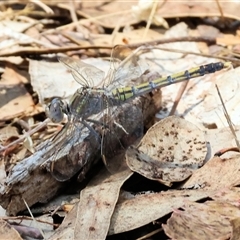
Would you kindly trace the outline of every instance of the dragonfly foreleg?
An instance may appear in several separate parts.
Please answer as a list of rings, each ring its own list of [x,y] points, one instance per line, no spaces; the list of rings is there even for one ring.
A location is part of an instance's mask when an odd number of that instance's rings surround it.
[[[112,122],[119,128],[123,130],[123,132],[127,134],[128,135],[129,134],[123,126],[115,121]]]
[[[101,138],[95,129],[84,120],[81,121],[84,126],[88,128],[88,129],[96,138],[97,140],[98,138],[99,142],[101,142]],[[87,121],[92,122],[90,119],[87,119]]]

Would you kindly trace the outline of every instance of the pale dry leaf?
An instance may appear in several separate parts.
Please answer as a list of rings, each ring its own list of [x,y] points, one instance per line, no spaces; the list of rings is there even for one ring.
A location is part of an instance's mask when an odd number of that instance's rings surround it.
[[[205,136],[206,140],[209,144],[209,155],[211,155],[211,157],[217,152],[218,152],[222,149],[226,148],[227,147],[235,147],[236,145],[236,143],[233,135],[229,127],[224,127],[226,128],[212,129],[208,129]],[[238,139],[239,141],[240,137],[240,126],[238,125],[234,125],[235,132]],[[226,158],[232,156],[236,156],[236,152],[227,152],[229,153],[225,153],[223,157]]]
[[[199,24],[196,28],[196,30],[191,29],[191,31],[194,35],[198,35],[210,38],[215,38],[223,35],[221,34],[220,30],[217,27],[210,25]],[[209,53],[209,47],[207,47],[208,51],[205,53]],[[207,43],[205,43],[203,44],[207,45]],[[211,47],[215,47],[213,46],[215,45],[211,46]]]
[[[0,24],[0,36],[2,40],[0,43],[0,51],[8,49],[11,47],[20,43],[28,44],[32,43],[36,41],[34,38],[32,38],[25,34],[24,34],[20,32],[31,26],[31,23],[26,23],[18,21],[10,21],[6,20],[8,21],[1,21]]]
[[[107,235],[109,228],[110,222],[116,203],[118,199],[120,188],[125,181],[132,175],[132,172],[128,170],[122,172],[115,175],[111,175],[104,169],[100,174],[95,177],[86,188],[81,192],[80,201],[70,212],[65,218],[62,224],[52,237],[50,238],[51,240],[60,239],[105,239]]]
[[[114,28],[117,22],[121,26],[136,24],[139,21],[132,13],[131,7],[138,5],[138,0],[125,1],[123,5],[121,0],[112,1],[107,4],[103,4],[103,1],[98,1],[96,6],[95,2],[84,0],[86,1],[82,1],[82,7],[81,11],[77,11],[80,15],[85,16],[96,18],[96,22],[101,25],[108,28]],[[163,18],[194,17],[218,17],[222,17],[220,12],[218,6],[215,1],[192,1],[166,1],[157,9],[156,16],[160,16]],[[235,1],[229,1],[227,5],[223,2],[219,2],[224,12],[224,17],[228,17],[232,19],[240,20],[240,15],[238,9],[239,3]],[[101,11],[99,11],[99,7],[101,7]],[[121,21],[118,20],[121,18]]]
[[[15,86],[7,91],[6,95],[4,96],[7,100],[7,98],[12,98],[9,96],[12,96],[12,92],[16,90],[20,96],[17,97],[13,99],[9,99],[10,101],[8,102],[4,101],[4,105],[0,108],[1,121],[5,121],[8,120],[24,115],[28,111],[33,112],[34,110],[35,109],[31,106],[34,104],[30,95],[31,94],[26,93],[25,89],[22,88],[18,86]]]
[[[180,2],[182,1],[177,2],[171,1],[166,1],[164,5],[160,8],[159,8],[157,13],[166,18],[185,17],[210,17],[214,19],[213,16],[216,17],[222,17],[221,12],[219,9],[218,4],[216,4],[216,1],[193,1],[189,0]],[[237,10],[239,6],[239,2],[235,1],[228,2],[228,4],[224,4],[224,2],[219,1],[219,5],[223,11],[224,17],[226,18],[228,17],[232,19],[240,19],[240,16],[238,11]],[[172,9],[169,12],[168,9]]]
[[[232,220],[230,220],[231,225],[232,227],[232,231],[230,240],[238,240],[240,235],[240,217],[238,217]]]
[[[171,217],[167,222],[167,225],[163,224],[163,228],[165,232],[169,237],[178,239],[180,235],[182,239],[190,240],[205,239],[229,239],[231,232],[231,227],[230,220],[234,219],[240,215],[240,211],[239,208],[226,202],[209,201],[201,204],[199,203],[189,202],[182,206],[183,210],[175,210]]]
[[[202,106],[204,108],[199,108],[197,113],[197,117],[203,122],[206,127],[211,126],[215,124],[217,128],[225,127],[229,126],[225,117],[221,102],[216,89],[215,85],[216,83],[218,87],[226,108],[231,119],[233,124],[236,125],[240,123],[240,117],[239,113],[240,109],[240,98],[239,94],[240,84],[240,67],[237,68],[233,69],[217,76],[216,81],[211,86],[208,90]]]
[[[24,83],[25,84],[29,83],[29,76],[27,72],[19,69],[20,68],[25,66],[23,64],[16,67],[15,63],[9,62],[15,60],[12,58],[6,58],[5,61],[7,60],[4,75],[3,73],[1,83],[10,84]],[[15,58],[16,62],[17,61],[19,60],[17,59]],[[20,61],[21,58],[19,58]],[[23,60],[23,59],[21,60],[22,62]],[[11,61],[8,61],[9,60]]]
[[[33,87],[34,91],[38,93],[40,103],[43,104],[48,100],[54,97],[60,97],[66,99],[70,97],[75,93],[78,88],[81,88],[81,85],[75,80],[71,74],[62,63],[58,62],[51,62],[41,61],[29,60],[29,72],[31,79],[31,83]],[[105,61],[98,59],[89,58],[89,59],[83,61],[86,63],[91,64],[107,72],[109,68],[109,64]],[[58,87],[63,86],[65,87]]]
[[[7,175],[6,172],[4,159],[2,156],[0,159],[0,190],[1,192],[4,188],[4,184],[6,180]]]
[[[6,215],[6,210],[0,206],[0,217],[5,217]]]
[[[240,193],[240,189],[239,187],[235,187],[227,188],[228,187],[221,189],[208,197],[212,198],[211,199],[220,201],[225,201],[234,205],[239,206]]]
[[[0,32],[1,36],[0,34],[1,38],[5,32],[6,29],[8,29],[9,33],[11,29],[12,31],[12,33],[14,37],[14,33],[18,32],[19,33],[23,32],[27,29],[29,29],[32,25],[32,23],[31,22],[17,21],[11,20],[5,19],[7,20],[1,20],[0,25],[1,30]]]
[[[156,1],[152,0],[139,0],[137,5],[133,5],[132,8],[132,13],[138,22],[141,21],[147,21],[151,13],[152,9],[156,3]],[[152,21],[152,23],[158,26],[162,26],[165,28],[169,28],[169,26],[166,20],[158,15],[159,14],[154,14]]]
[[[78,207],[77,217],[74,235],[74,239],[105,239],[109,230],[110,223],[114,209],[118,199],[120,189],[123,184],[133,173],[128,169],[119,173],[110,176],[105,168],[88,186],[88,187],[81,191],[80,201]]]
[[[198,185],[207,189],[216,189],[214,190],[222,189],[226,187],[229,187],[236,186],[240,184],[240,177],[239,173],[240,169],[239,159],[239,155],[235,155],[235,157],[225,159],[227,158],[214,157],[207,162],[203,167],[194,172],[194,174],[184,183],[182,187],[185,188],[191,188],[194,186]]]
[[[226,46],[235,45],[239,45],[240,43],[240,37],[238,36],[236,36],[232,34],[224,34],[223,36],[219,37],[216,39],[216,43],[219,45]]]
[[[182,71],[185,67],[187,67],[189,63],[184,61],[190,56],[184,56],[187,54],[171,51],[164,51],[156,48],[153,52],[148,54],[147,57],[151,59],[153,59],[156,64],[156,69],[152,69],[159,72],[159,66],[161,66],[161,71],[165,71],[163,73],[169,74],[170,73],[178,71]],[[190,36],[189,32],[190,30],[187,24],[183,22],[181,22],[175,25],[165,32],[162,38],[165,39],[188,37]],[[160,44],[159,47],[162,48],[181,50],[182,50],[199,53],[200,51],[197,44],[194,42],[174,42],[172,43],[168,43]],[[196,56],[194,56],[194,61],[197,61]],[[193,62],[191,62],[192,66]]]
[[[136,43],[141,43],[142,41],[142,37],[144,33],[144,29],[142,28],[140,29],[135,29],[127,31],[119,32],[115,33],[114,38],[114,39],[108,35],[100,35],[99,37],[92,40],[95,46],[96,45],[115,45],[129,43],[133,44]],[[154,41],[155,39],[159,39],[163,37],[163,34],[160,33],[151,29],[149,29],[148,32],[147,37],[146,35],[145,41]]]
[[[118,203],[112,217],[109,233],[110,235],[128,231],[138,228],[154,221],[170,213],[173,209],[178,208],[182,206],[186,200],[193,201],[197,201],[207,197],[214,192],[211,191],[201,190],[172,190],[167,192],[155,193],[149,193],[138,195],[129,199],[122,201]]]
[[[31,136],[27,136],[24,140],[23,142],[23,146],[29,151],[32,153],[34,153],[35,152],[34,145],[33,141]]]
[[[22,240],[21,236],[20,235],[10,224],[5,221],[1,219],[0,220],[0,239],[2,240],[11,239],[18,240]]]
[[[8,125],[5,127],[0,129],[0,144],[2,145],[7,143],[9,139],[14,138],[12,139],[20,137],[19,136],[19,132],[18,134],[17,128],[10,125]],[[4,157],[1,157],[0,160],[0,190],[1,192],[4,188],[4,184],[6,180],[7,174],[6,176],[5,161]],[[10,152],[12,150],[11,148]]]
[[[5,141],[11,137],[16,136],[14,137],[19,137],[19,134],[16,127],[9,125],[5,127],[0,129],[0,144],[4,143]]]
[[[24,59],[22,57],[18,56],[12,56],[8,57],[0,57],[0,61],[6,62],[16,65],[21,65],[23,63]]]
[[[80,85],[73,79],[71,75],[61,63],[57,62],[56,63],[43,61],[29,60],[29,72],[31,80],[31,83],[35,92],[38,94],[40,103],[43,104],[48,99],[55,97],[59,97],[66,98],[73,94]],[[58,87],[63,86],[65,87]]]
[[[77,216],[77,208],[78,208],[77,204],[75,204],[71,211],[68,213],[67,217],[65,217],[62,223],[59,227],[50,238],[47,239],[52,240],[56,240],[60,239],[69,240],[73,240],[75,239],[74,236],[75,229]]]
[[[24,158],[27,154],[28,151],[27,148],[23,147],[25,148],[18,148],[18,152],[15,154],[14,155],[11,160],[13,163],[17,163],[19,160],[24,159]],[[18,146],[20,145],[15,145]]]
[[[166,185],[170,186],[173,182],[177,182],[185,180],[188,177],[198,168],[203,165],[206,156],[207,150],[203,132],[200,130],[193,124],[178,117],[171,116],[157,123],[151,128],[150,128],[145,136],[144,136],[136,150],[132,149],[127,150],[127,162],[130,169],[150,179],[156,180]]]
[[[9,52],[9,48],[11,47],[19,50],[20,49],[20,45],[27,45],[35,44],[46,47],[47,48],[53,48],[56,46],[55,45],[49,42],[39,40],[36,36],[32,37],[26,34],[25,30],[32,26],[32,23],[28,23],[28,25],[24,25],[23,21],[13,22],[9,24],[11,22],[8,21],[4,23],[0,22],[0,37],[4,39],[0,44],[0,49],[1,53],[7,53],[7,49]]]
[[[238,217],[240,217],[240,213],[239,206],[234,205],[231,203],[224,200],[219,199],[219,200],[212,201],[208,201],[204,203],[211,211],[215,211],[222,215],[223,216],[229,219],[234,219]]]
[[[3,72],[1,83],[0,86],[1,91],[0,98],[1,105],[0,103],[0,112],[1,120],[7,120],[24,114],[27,110],[32,108],[33,105],[34,107],[34,103],[31,96],[27,91],[25,87],[22,83],[23,79],[26,79],[20,73],[16,71],[10,65],[5,68],[4,74]]]

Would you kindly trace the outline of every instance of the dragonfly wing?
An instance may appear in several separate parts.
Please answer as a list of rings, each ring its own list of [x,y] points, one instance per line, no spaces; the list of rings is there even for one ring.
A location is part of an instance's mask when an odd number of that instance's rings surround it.
[[[109,90],[112,90],[117,87],[127,86],[131,86],[135,84],[137,79],[137,84],[142,83],[141,78],[148,68],[148,66],[145,61],[139,58],[140,49],[139,51],[138,49],[134,51],[124,46],[120,46],[120,45],[114,48],[112,52],[112,58],[108,82],[109,86]]]
[[[82,169],[83,169],[88,161],[90,161],[88,154],[91,148],[96,150],[99,145],[99,140],[94,136],[89,131],[80,121],[76,122],[68,122],[64,127],[54,138],[46,155],[44,158],[50,160],[50,165],[49,169],[54,178],[59,181],[65,181],[71,178]]]
[[[65,65],[65,67],[71,71],[71,73],[76,81],[83,86],[87,86],[92,87],[96,86],[96,84],[98,84],[103,81],[105,74],[105,72],[89,64],[82,62],[82,61],[67,57],[62,57],[58,59],[60,60],[59,61]]]
[[[107,113],[105,116],[104,123],[105,127],[103,131],[102,146],[102,154],[103,160],[108,170],[112,173],[118,172],[125,164],[125,160],[124,155],[127,148],[143,135],[143,119],[141,105],[140,101],[136,102],[130,102],[115,106],[110,106],[107,110],[106,108]]]

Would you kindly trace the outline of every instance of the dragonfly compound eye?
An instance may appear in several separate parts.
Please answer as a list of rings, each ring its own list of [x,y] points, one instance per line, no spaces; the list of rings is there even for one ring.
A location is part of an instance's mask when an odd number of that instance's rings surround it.
[[[57,123],[62,121],[64,116],[63,107],[64,109],[64,104],[60,99],[56,98],[54,98],[51,102],[46,108],[46,114],[51,120],[53,122]]]

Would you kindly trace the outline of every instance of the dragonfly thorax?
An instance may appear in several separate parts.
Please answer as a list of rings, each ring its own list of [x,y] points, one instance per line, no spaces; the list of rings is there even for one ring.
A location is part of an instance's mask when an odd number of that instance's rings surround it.
[[[91,116],[92,115],[100,113],[103,109],[107,108],[107,102],[108,96],[106,95],[106,91],[103,89],[85,88],[81,88],[76,91],[71,100],[69,104],[70,113],[76,117],[79,118],[85,119]]]

